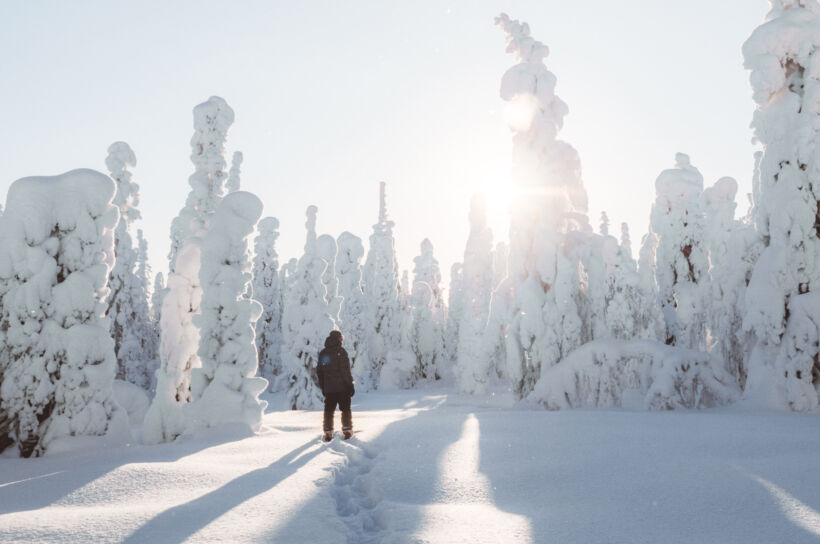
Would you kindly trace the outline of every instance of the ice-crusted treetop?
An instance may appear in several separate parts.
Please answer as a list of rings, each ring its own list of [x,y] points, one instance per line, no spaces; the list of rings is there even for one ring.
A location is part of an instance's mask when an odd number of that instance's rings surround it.
[[[352,263],[358,265],[359,261],[364,255],[364,247],[361,238],[345,230],[339,237],[337,241],[339,257],[337,261],[338,272],[341,276],[344,268],[345,273]]]
[[[40,244],[52,235],[53,225],[60,225],[61,230],[83,229],[83,234],[89,237],[97,235],[95,227],[84,223],[84,218],[88,215],[94,218],[106,216],[105,226],[113,228],[118,218],[118,212],[110,205],[115,191],[115,185],[109,176],[90,169],[77,169],[58,176],[21,178],[10,185],[7,197],[7,210],[3,217],[6,223],[22,230],[23,238],[30,244]],[[109,269],[113,264],[113,251],[106,251],[105,261]],[[107,249],[113,245],[106,243],[102,245]]]
[[[495,19],[496,23],[507,35],[507,51],[516,54],[520,62],[507,70],[502,77],[499,96],[506,102],[505,109],[509,126],[515,133],[513,140],[513,173],[515,181],[527,195],[522,205],[542,209],[549,206],[549,212],[559,223],[568,212],[586,214],[588,205],[587,196],[581,177],[580,161],[574,147],[556,138],[568,111],[567,105],[555,94],[556,78],[546,67],[543,62],[548,53],[548,48],[531,37],[528,25],[512,19],[503,13]],[[532,196],[543,195],[534,203]]]
[[[512,53],[516,53],[523,62],[539,62],[549,55],[549,48],[541,42],[531,38],[529,25],[512,19],[505,13],[501,13],[495,20],[496,25],[500,26],[507,34],[507,52]]]
[[[658,202],[662,201],[670,206],[697,199],[703,190],[703,178],[698,169],[691,165],[689,156],[683,153],[677,153],[675,168],[662,171],[655,182]]]
[[[117,172],[125,170],[130,167],[136,166],[136,157],[134,152],[126,142],[118,141],[111,144],[108,149],[108,155],[106,159],[106,165],[111,172]]]
[[[224,184],[226,179],[225,142],[228,130],[234,119],[234,112],[221,97],[211,97],[205,102],[194,107],[193,112],[194,132],[191,139],[191,160],[194,165],[194,172],[189,178],[190,191],[183,208],[172,222],[171,245],[169,254],[170,268],[172,272],[176,271],[178,254],[185,243],[193,237],[202,237],[207,230],[209,221],[225,192]]]
[[[319,235],[316,242],[317,251],[317,255],[324,260],[329,262],[335,258],[337,253],[337,247],[335,239],[331,236],[327,234]]]
[[[258,226],[259,235],[264,237],[264,239],[274,239],[278,238],[279,234],[278,230],[280,225],[279,220],[275,217],[266,217],[261,219]]]
[[[733,220],[735,212],[736,206],[735,198],[738,190],[738,183],[733,177],[722,177],[712,186],[705,189],[701,197],[703,210],[707,217],[718,218],[720,224],[727,224]]]
[[[802,71],[810,67],[810,62],[820,63],[811,53],[820,45],[820,4],[815,0],[773,0],[771,9],[766,18],[766,22],[755,29],[743,46],[744,66],[751,71],[750,80],[753,90],[754,100],[761,106],[766,106],[777,92],[787,86],[787,80],[794,75],[802,76]],[[816,66],[812,71],[817,72]]]
[[[314,253],[316,248],[316,239],[317,241],[316,228],[318,207],[314,205],[309,205],[306,211],[306,236],[305,253]]]
[[[127,143],[118,141],[111,144],[108,149],[108,154],[105,161],[107,167],[116,184],[117,189],[112,203],[120,209],[121,221],[124,221],[125,227],[141,217],[138,209],[139,201],[139,185],[131,181],[132,175],[128,169],[134,167],[137,162],[135,153]]]
[[[240,183],[241,165],[243,161],[243,153],[239,151],[235,151],[232,157],[232,162],[228,178],[226,184],[226,188],[229,193],[240,190]]]
[[[212,96],[206,101],[193,108],[194,132],[191,141],[192,150],[191,159],[195,166],[196,170],[189,180],[193,190],[202,200],[203,207],[202,211],[206,213],[212,213],[224,191],[225,171],[226,164],[224,146],[228,131],[234,120],[234,111],[223,98]]]
[[[379,223],[392,226],[394,224],[388,220],[386,202],[386,182],[382,181],[379,185],[380,190],[379,213]]]

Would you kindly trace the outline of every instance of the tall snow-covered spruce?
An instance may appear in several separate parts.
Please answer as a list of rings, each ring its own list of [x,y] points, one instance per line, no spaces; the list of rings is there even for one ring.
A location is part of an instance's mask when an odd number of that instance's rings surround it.
[[[318,256],[316,230],[317,206],[308,206],[306,213],[306,241],[304,254],[299,260],[294,274],[286,280],[287,288],[285,292],[283,320],[282,324],[283,334],[282,358],[284,369],[288,374],[288,385],[287,398],[292,409],[311,409],[319,407],[322,403],[322,396],[318,386],[317,367],[317,358],[325,339],[331,330],[335,329],[338,315],[331,315],[331,307],[337,307],[335,300],[330,303],[326,299],[327,289],[322,280],[328,263]]]
[[[150,383],[146,362],[151,356],[145,354],[147,343],[151,342],[149,317],[147,313],[147,290],[136,273],[138,250],[133,247],[130,226],[141,217],[137,207],[139,203],[139,186],[131,181],[132,175],[129,169],[137,164],[135,154],[127,143],[119,141],[109,145],[106,165],[117,187],[113,202],[119,211],[119,221],[115,230],[115,262],[109,276],[108,285],[110,292],[107,303],[107,314],[117,357],[117,378],[125,380],[146,389]]]
[[[743,46],[745,67],[751,71],[750,79],[757,108],[752,123],[756,139],[763,149],[758,157],[753,186],[754,203],[752,218],[765,246],[754,268],[746,295],[744,326],[755,333],[756,345],[750,357],[746,396],[797,410],[810,410],[818,407],[820,382],[820,208],[820,123],[820,4],[815,0],[772,0],[766,22],[757,28]]]
[[[420,246],[420,254],[414,258],[413,285],[410,291],[410,303],[412,311],[409,335],[410,347],[416,357],[416,379],[432,381],[440,378],[446,368],[445,361],[444,335],[446,314],[446,309],[441,288],[441,275],[438,262],[434,255],[433,243],[425,237]]]
[[[651,228],[658,241],[656,252],[656,273],[660,303],[666,326],[665,340],[666,344],[699,350],[706,350],[706,325],[708,285],[708,264],[706,248],[704,218],[700,205],[703,188],[703,178],[698,170],[691,165],[689,157],[682,153],[677,153],[675,168],[664,170],[656,180],[656,198],[651,215]]]
[[[201,330],[198,354],[202,365],[192,370],[191,385],[192,401],[187,410],[187,430],[193,430],[228,423],[246,424],[254,431],[259,430],[266,402],[258,399],[259,394],[267,388],[267,380],[256,376],[258,370],[254,326],[262,311],[261,303],[244,297],[251,279],[251,265],[248,241],[262,212],[262,203],[255,195],[241,190],[229,194],[221,201],[211,220],[211,228],[202,240],[200,277],[202,288],[201,312],[194,316],[194,323]]]
[[[528,25],[501,14],[495,21],[507,35],[507,52],[516,54],[519,62],[504,73],[499,94],[506,103],[508,121],[513,134],[513,188],[515,196],[512,205],[507,289],[513,294],[507,333],[507,376],[516,394],[521,397],[531,392],[543,369],[553,365],[578,345],[581,326],[573,295],[577,288],[577,257],[569,254],[565,234],[574,231],[591,232],[587,217],[587,196],[580,176],[580,161],[574,147],[556,138],[569,108],[555,93],[556,78],[542,62],[549,52],[548,47],[531,37]]]
[[[492,291],[493,273],[492,232],[487,225],[486,214],[486,203],[483,196],[477,195],[472,198],[469,216],[470,232],[464,254],[463,270],[463,312],[459,329],[459,334],[456,371],[461,390],[470,393],[485,393],[493,366],[488,343],[485,338],[485,331],[488,321]]]
[[[160,367],[157,373],[156,394],[147,414],[143,428],[143,439],[150,444],[172,440],[186,429],[182,406],[191,401],[190,384],[191,369],[202,366],[197,354],[199,344],[199,331],[193,322],[193,316],[199,313],[202,292],[199,275],[202,237],[207,233],[212,215],[224,195],[225,169],[226,165],[224,146],[228,130],[234,119],[234,112],[222,98],[213,97],[193,108],[194,132],[191,141],[191,157],[195,170],[189,179],[191,190],[184,206],[172,222],[171,231],[170,270],[162,308],[161,323]]]
[[[107,278],[114,261],[114,231],[118,216],[117,207],[111,204],[116,187],[108,176],[92,170],[75,170],[59,176],[22,178],[11,185],[6,202],[6,212],[0,220],[0,293],[2,297],[2,341],[0,407],[10,418],[10,437],[24,457],[43,454],[56,439],[77,435],[101,435],[112,432],[127,432],[127,416],[111,398],[116,366],[114,344],[103,316],[108,293]]]
[[[370,328],[368,343],[370,367],[369,372],[362,372],[358,375],[362,381],[360,385],[363,390],[375,389],[379,385],[381,371],[390,353],[401,349],[402,323],[402,307],[399,295],[399,274],[392,228],[394,223],[388,219],[386,207],[385,182],[380,182],[379,218],[370,237],[370,247],[365,264],[364,275],[365,296],[368,304],[368,324]]]
[[[361,239],[349,232],[344,232],[337,238],[338,254],[336,261],[336,274],[339,286],[339,294],[342,299],[342,304],[339,316],[339,327],[344,336],[344,344],[349,356],[352,368],[352,374],[357,383],[361,383],[369,379],[371,368],[368,357],[367,342],[369,331],[367,320],[367,302],[362,287],[362,265],[361,261],[364,255],[364,248]]]
[[[283,292],[281,288],[278,255],[276,248],[276,242],[279,236],[279,220],[273,217],[266,217],[259,222],[258,233],[254,243],[253,276],[253,298],[262,304],[263,312],[256,324],[256,340],[258,352],[260,375],[269,381],[270,389],[277,390],[285,385],[278,380],[282,375],[282,361],[281,357],[282,339],[282,320]]]

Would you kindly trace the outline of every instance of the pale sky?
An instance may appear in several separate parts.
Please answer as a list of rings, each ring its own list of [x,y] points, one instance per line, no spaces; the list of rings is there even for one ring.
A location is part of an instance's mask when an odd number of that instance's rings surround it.
[[[750,123],[754,107],[740,47],[768,10],[767,0],[589,0],[364,2],[199,1],[149,2],[99,1],[55,2],[0,2],[0,165],[0,196],[18,177],[52,175],[84,166],[104,171],[107,146],[118,139],[130,143],[138,158],[133,180],[140,184],[142,220],[154,271],[166,272],[170,222],[184,204],[193,167],[189,159],[193,107],[213,94],[225,98],[237,114],[228,138],[228,163],[234,150],[243,151],[242,188],[256,193],[264,201],[264,214],[280,218],[280,261],[302,255],[306,206],[318,205],[318,231],[336,236],[347,229],[367,241],[378,214],[378,181],[387,181],[388,214],[394,221],[397,252],[402,269],[410,269],[424,237],[431,238],[446,282],[452,262],[461,260],[468,232],[467,216],[471,194],[482,188],[501,196],[508,181],[511,142],[498,93],[501,76],[515,62],[492,18],[501,11],[530,24],[533,36],[551,47],[546,65],[558,78],[556,93],[570,106],[561,137],[579,150],[592,223],[597,229],[599,212],[605,208],[617,233],[621,221],[628,221],[635,249],[647,228],[656,175],[673,165],[676,151],[688,153],[708,185],[728,174],[740,183],[738,213],[745,214],[753,169]],[[495,240],[506,240],[508,217],[498,195],[489,203]]]

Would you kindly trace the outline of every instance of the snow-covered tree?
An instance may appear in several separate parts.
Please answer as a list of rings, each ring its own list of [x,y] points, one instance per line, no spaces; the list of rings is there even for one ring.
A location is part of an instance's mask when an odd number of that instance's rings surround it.
[[[285,291],[283,319],[282,323],[283,337],[282,359],[284,368],[289,377],[288,400],[292,409],[313,409],[322,405],[322,395],[318,386],[317,367],[318,352],[323,348],[324,341],[330,331],[335,329],[338,315],[331,315],[331,305],[335,306],[335,300],[330,305],[326,299],[327,291],[322,278],[328,263],[317,255],[316,216],[319,209],[315,206],[308,206],[307,212],[305,253],[298,262],[298,267],[292,280],[288,278],[287,282],[294,282]]]
[[[621,243],[617,244],[613,238],[609,237],[605,240],[606,284],[607,290],[605,324],[607,332],[606,337],[622,340],[645,339],[657,340],[662,318],[657,302],[656,292],[653,288],[646,289],[641,282],[636,263],[632,256],[627,224],[623,222],[622,229]]]
[[[144,353],[145,343],[151,339],[144,337],[150,326],[146,312],[147,290],[136,273],[138,252],[133,246],[130,228],[134,221],[140,219],[139,204],[139,185],[131,181],[132,175],[129,169],[137,164],[135,154],[127,143],[119,141],[109,145],[106,165],[117,187],[113,202],[119,211],[119,221],[115,230],[115,262],[108,279],[109,293],[107,304],[107,314],[117,357],[117,378],[128,381],[146,389],[149,382],[145,365],[148,354]]]
[[[493,236],[486,219],[486,203],[482,195],[476,195],[472,198],[469,215],[470,231],[464,254],[462,270],[463,292],[463,311],[459,328],[457,359],[455,368],[461,391],[469,393],[484,393],[491,374],[492,364],[485,337],[493,286],[493,261],[492,246]]]
[[[164,276],[162,272],[157,272],[154,278],[154,282],[151,297],[151,313],[155,347],[155,358],[159,358],[159,352],[161,333],[160,322],[161,324],[162,306],[167,290]]]
[[[240,183],[241,165],[243,161],[243,152],[237,151],[233,153],[231,166],[225,186],[227,192],[229,193],[241,190],[240,189]]]
[[[343,232],[337,240],[338,252],[338,257],[336,261],[336,275],[339,287],[339,294],[342,299],[342,303],[339,316],[339,327],[344,336],[344,344],[350,360],[354,379],[358,384],[368,379],[371,367],[368,360],[367,340],[369,331],[367,320],[367,302],[362,287],[362,266],[361,261],[364,255],[364,248],[360,238],[348,232]]]
[[[322,277],[322,281],[327,291],[326,300],[331,305],[329,313],[333,316],[338,316],[342,300],[338,295],[338,279],[336,275],[336,265],[337,247],[336,242],[332,236],[324,234],[317,237],[316,244],[317,255],[328,264]]]
[[[704,236],[704,218],[700,206],[700,197],[703,190],[703,179],[699,171],[691,165],[688,155],[677,153],[675,168],[664,170],[656,180],[656,196],[651,215],[651,230],[657,235],[656,272],[660,303],[666,325],[665,340],[667,344],[692,349],[706,350],[706,314],[708,290],[708,264]]]
[[[198,353],[202,366],[192,370],[191,385],[192,402],[187,408],[187,428],[191,430],[228,423],[246,424],[254,431],[259,430],[266,402],[258,400],[259,394],[267,388],[267,380],[257,376],[257,357],[254,327],[262,312],[262,304],[244,296],[251,281],[251,262],[249,248],[249,239],[262,212],[262,203],[254,194],[242,191],[236,191],[226,196],[218,206],[211,220],[211,228],[202,240],[200,276],[202,288],[201,312],[193,317],[201,332]]]
[[[171,246],[169,254],[170,268],[171,272],[175,271],[177,256],[184,244],[192,237],[201,237],[207,230],[207,223],[225,192],[226,169],[225,146],[228,131],[234,120],[234,111],[221,97],[213,96],[206,101],[196,106],[193,111],[194,123],[194,133],[191,139],[192,152],[190,157],[196,171],[189,177],[190,191],[185,205],[171,223]]]
[[[438,261],[434,255],[434,248],[432,242],[426,238],[421,243],[420,254],[414,258],[413,279],[413,284],[420,282],[426,283],[432,292],[433,298],[432,304],[434,309],[443,313],[446,311],[441,284],[441,273]]]
[[[752,218],[765,247],[756,264],[747,290],[744,326],[755,333],[756,341],[749,363],[747,394],[799,410],[809,410],[818,407],[820,380],[820,235],[819,207],[820,193],[819,126],[820,102],[820,5],[816,0],[773,0],[766,22],[757,28],[743,46],[745,67],[751,71],[750,79],[757,108],[752,123],[756,140],[764,149],[758,157],[753,186],[754,203]]]
[[[281,350],[282,346],[282,315],[283,293],[281,288],[278,255],[276,248],[276,242],[279,236],[279,220],[273,217],[266,217],[260,221],[254,247],[255,251],[253,263],[253,288],[254,298],[262,304],[263,312],[256,324],[256,341],[258,352],[260,375],[267,379],[272,390],[277,390],[286,384],[278,383],[282,372]]]
[[[629,225],[624,221],[621,226],[620,250],[622,255],[626,258],[633,259],[632,247],[631,243],[631,239],[629,231]]]
[[[111,204],[117,187],[107,175],[91,170],[75,170],[59,176],[22,178],[13,183],[8,192],[6,213],[0,220],[0,293],[2,297],[0,334],[2,338],[0,409],[10,417],[11,438],[23,456],[40,455],[57,439],[68,436],[127,432],[127,416],[111,398],[116,366],[114,347],[104,315],[108,293],[107,279],[114,262],[114,231],[118,218],[117,206]]]
[[[463,267],[462,263],[457,262],[451,266],[450,275],[450,282],[448,296],[448,307],[445,326],[444,339],[444,347],[446,359],[454,365],[457,360],[458,355],[459,331],[465,310],[464,289]]]
[[[604,211],[601,212],[599,231],[600,236],[609,236],[609,228],[610,222],[607,213]]]
[[[441,275],[438,262],[434,255],[434,248],[431,241],[425,237],[420,246],[420,254],[414,258],[413,285],[411,291],[410,304],[412,308],[411,325],[409,336],[412,351],[416,354],[418,375],[420,379],[432,380],[441,378],[443,364],[446,357],[444,345],[444,334],[447,307],[444,302],[441,286]],[[429,302],[427,298],[426,290],[429,290]]]
[[[762,243],[750,223],[735,220],[737,181],[725,176],[703,192],[701,206],[705,215],[705,238],[709,256],[709,283],[710,291],[707,323],[710,333],[710,352],[719,356],[728,372],[736,378],[739,387],[745,387],[747,374],[746,361],[754,341],[742,327],[745,310],[745,290],[751,276],[753,266],[760,253]]]
[[[181,407],[190,401],[190,375],[192,369],[201,366],[197,353],[199,344],[199,331],[193,322],[193,316],[198,313],[202,294],[199,276],[202,237],[207,233],[212,215],[224,195],[225,167],[224,146],[228,130],[234,119],[234,112],[222,98],[213,97],[193,109],[194,134],[191,140],[192,152],[191,157],[195,170],[189,179],[191,190],[184,206],[172,223],[171,230],[170,271],[167,282],[167,292],[163,300],[161,328],[160,367],[157,373],[156,395],[146,415],[142,437],[148,444],[172,440],[184,431],[185,423]]]
[[[132,377],[126,376],[127,380],[147,390],[151,390],[153,369],[152,365],[158,354],[159,341],[151,314],[149,302],[151,267],[148,261],[148,246],[142,230],[137,229],[137,253],[135,275],[135,281],[131,282],[134,291],[131,296],[133,302],[132,325],[134,333],[131,337],[134,342],[128,349],[133,353],[133,359],[138,363],[130,367],[135,371]],[[122,351],[125,351],[125,343]]]
[[[436,317],[438,313],[434,306],[434,297],[432,289],[425,282],[415,282],[410,299],[412,314],[409,324],[408,338],[411,350],[415,358],[415,364],[405,387],[412,387],[423,381],[431,381],[437,379],[439,359],[443,356],[443,338],[442,321]]]
[[[571,251],[572,247],[564,243],[566,233],[573,231],[591,232],[587,217],[587,198],[580,174],[580,162],[576,150],[556,137],[568,110],[565,103],[555,95],[556,78],[542,62],[549,52],[545,45],[531,37],[528,25],[501,14],[495,21],[507,35],[507,51],[517,55],[519,62],[504,73],[499,94],[506,103],[508,121],[513,133],[513,179],[517,189],[511,217],[508,278],[514,307],[510,309],[511,320],[507,332],[507,376],[517,396],[525,396],[532,389],[544,366],[550,366],[559,360],[564,349],[556,344],[556,334],[566,336],[568,349],[574,340],[578,316],[574,296],[578,280],[578,258],[561,252]],[[561,294],[548,294],[558,282],[562,285]],[[550,330],[561,323],[567,324],[564,330]],[[558,311],[567,311],[575,314],[554,314]],[[561,272],[569,276],[561,279]]]
[[[369,373],[359,373],[361,389],[367,391],[378,386],[381,369],[391,351],[401,349],[402,323],[402,307],[399,295],[399,284],[398,267],[392,230],[394,223],[387,218],[385,190],[385,182],[380,182],[379,220],[373,227],[373,232],[370,237],[370,246],[364,269],[365,297],[368,303],[368,323],[370,331],[367,343],[369,353],[370,369]]]

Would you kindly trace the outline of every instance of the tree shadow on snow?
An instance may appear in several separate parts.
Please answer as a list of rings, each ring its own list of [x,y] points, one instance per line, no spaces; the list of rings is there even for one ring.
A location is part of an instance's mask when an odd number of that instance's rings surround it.
[[[227,442],[224,434],[205,433],[195,437],[184,437],[174,442],[155,445],[118,446],[113,448],[102,447],[97,450],[85,450],[53,454],[31,459],[13,458],[0,459],[0,515],[5,514],[40,509],[54,504],[78,490],[122,466],[134,463],[170,463],[200,451]]]
[[[212,521],[248,500],[275,487],[279,483],[293,474],[324,449],[320,448],[302,455],[309,447],[317,445],[317,439],[312,439],[276,460],[268,466],[247,473],[206,494],[188,502],[168,509],[147,522],[125,539],[123,543],[160,542],[182,542],[206,526]]]

